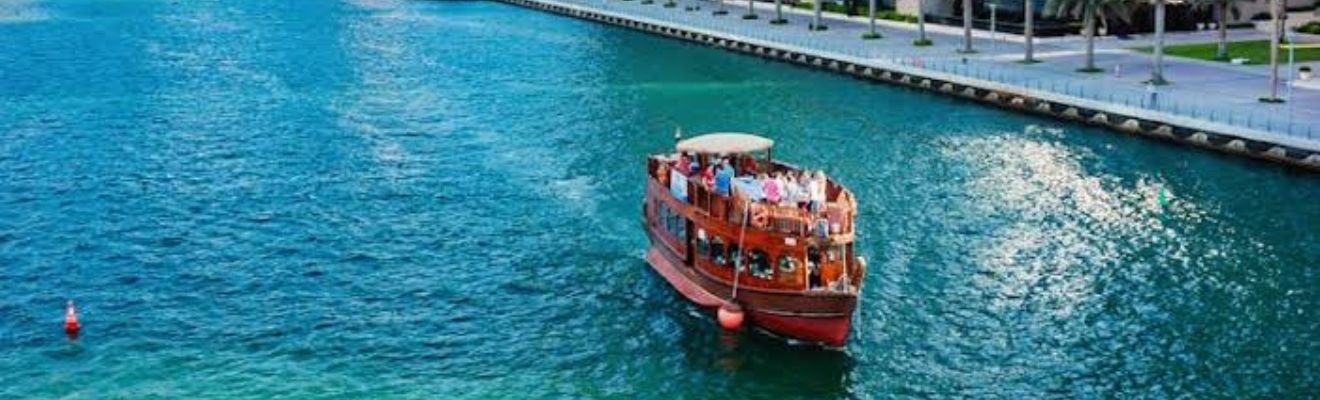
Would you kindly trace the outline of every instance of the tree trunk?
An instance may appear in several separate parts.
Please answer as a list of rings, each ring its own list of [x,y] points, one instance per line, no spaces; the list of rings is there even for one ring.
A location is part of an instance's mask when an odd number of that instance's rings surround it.
[[[962,0],[963,13],[962,11],[964,30],[964,46],[963,53],[970,53],[974,51],[972,43],[972,0]]]
[[[1088,72],[1096,70],[1094,59],[1094,43],[1096,26],[1095,5],[1089,5],[1085,7],[1084,16],[1084,35],[1086,44],[1085,49],[1085,65],[1083,69]]]
[[[1025,51],[1024,62],[1035,62],[1034,57],[1034,42],[1033,38],[1034,34],[1034,0],[1024,0],[1024,37]]]
[[[925,26],[924,7],[924,0],[917,0],[917,17],[919,36],[918,41],[923,43],[928,41],[930,39],[927,38]]]
[[[1269,99],[1272,101],[1278,101],[1279,67],[1279,57],[1280,33],[1282,30],[1281,10],[1282,6],[1282,0],[1271,0],[1270,4],[1272,20],[1272,25],[1270,43],[1270,95]]]
[[[1153,51],[1154,64],[1152,70],[1152,74],[1150,79],[1151,83],[1158,85],[1166,83],[1163,72],[1164,66],[1164,42],[1165,24],[1166,4],[1166,0],[1155,0],[1154,18],[1155,32]]]
[[[1227,23],[1228,5],[1228,0],[1219,0],[1216,5],[1218,11],[1217,20],[1218,41],[1217,45],[1216,58],[1223,60],[1228,59]]]
[[[868,4],[869,26],[869,33],[873,36],[877,36],[876,23],[876,0],[869,0]]]
[[[811,26],[811,30],[819,30],[821,27],[821,22],[822,4],[824,0],[813,0],[813,18]]]

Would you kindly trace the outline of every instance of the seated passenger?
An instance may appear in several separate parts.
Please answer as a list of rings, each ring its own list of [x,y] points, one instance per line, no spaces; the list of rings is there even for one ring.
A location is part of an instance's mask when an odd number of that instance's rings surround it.
[[[715,174],[713,165],[707,165],[702,171],[700,176],[702,185],[708,189],[714,189],[714,180]]]
[[[801,177],[799,183],[803,190],[802,205],[803,209],[809,211],[811,210],[811,193],[815,181],[814,176],[815,175],[808,170],[803,170],[801,173]]]
[[[673,167],[675,170],[683,173],[686,175],[690,174],[689,169],[690,164],[690,160],[686,152],[682,152],[684,153],[680,153]]]
[[[758,168],[756,161],[753,157],[749,156],[742,156],[741,161],[741,165],[742,173],[746,175],[755,175],[759,173]]]
[[[827,179],[823,171],[816,171],[815,176],[809,189],[810,192],[811,212],[822,212],[824,209],[826,201],[826,185]]]
[[[759,176],[765,201],[772,204],[777,204],[781,199],[781,187],[778,180],[769,178],[766,174],[762,173]]]
[[[719,170],[715,172],[714,179],[714,190],[721,195],[728,196],[730,193],[731,182],[734,175],[733,169],[728,160],[721,160],[721,162]]]
[[[793,206],[797,207],[802,210],[809,210],[810,195],[809,188],[809,183],[810,181],[809,174],[799,173],[799,176],[795,183],[795,189],[796,195],[793,200]]]
[[[788,173],[782,175],[782,183],[783,195],[779,206],[788,207],[797,207],[798,200],[801,196],[802,192],[793,172],[789,171]]]

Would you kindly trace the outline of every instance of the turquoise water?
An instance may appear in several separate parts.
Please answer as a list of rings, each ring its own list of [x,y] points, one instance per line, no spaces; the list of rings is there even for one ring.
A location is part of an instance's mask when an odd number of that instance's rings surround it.
[[[888,398],[893,397],[1080,398],[1309,398],[1320,392],[1320,180],[1272,165],[977,106],[971,103],[858,81],[494,3],[373,0],[301,1],[9,0],[0,7],[0,398]],[[860,250],[872,263],[851,340],[843,352],[796,347],[754,333],[726,334],[672,292],[642,261],[646,240],[638,225],[644,155],[664,150],[679,124],[687,131],[744,130],[764,132],[780,142],[777,156],[824,169],[853,187],[860,200]],[[75,343],[60,333],[63,300],[79,300],[85,331]]]

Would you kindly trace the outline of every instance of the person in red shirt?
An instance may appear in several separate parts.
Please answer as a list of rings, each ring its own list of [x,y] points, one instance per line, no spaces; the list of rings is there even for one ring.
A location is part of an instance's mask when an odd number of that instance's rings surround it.
[[[746,156],[741,157],[741,167],[743,171],[742,175],[755,175],[761,172],[758,169],[757,163],[754,157]]]

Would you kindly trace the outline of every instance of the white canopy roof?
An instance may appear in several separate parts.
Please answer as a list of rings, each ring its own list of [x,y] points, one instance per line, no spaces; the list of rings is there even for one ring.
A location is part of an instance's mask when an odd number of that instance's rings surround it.
[[[676,148],[679,152],[686,152],[702,154],[741,154],[767,150],[773,146],[774,140],[747,133],[711,133],[683,140],[677,143]]]

